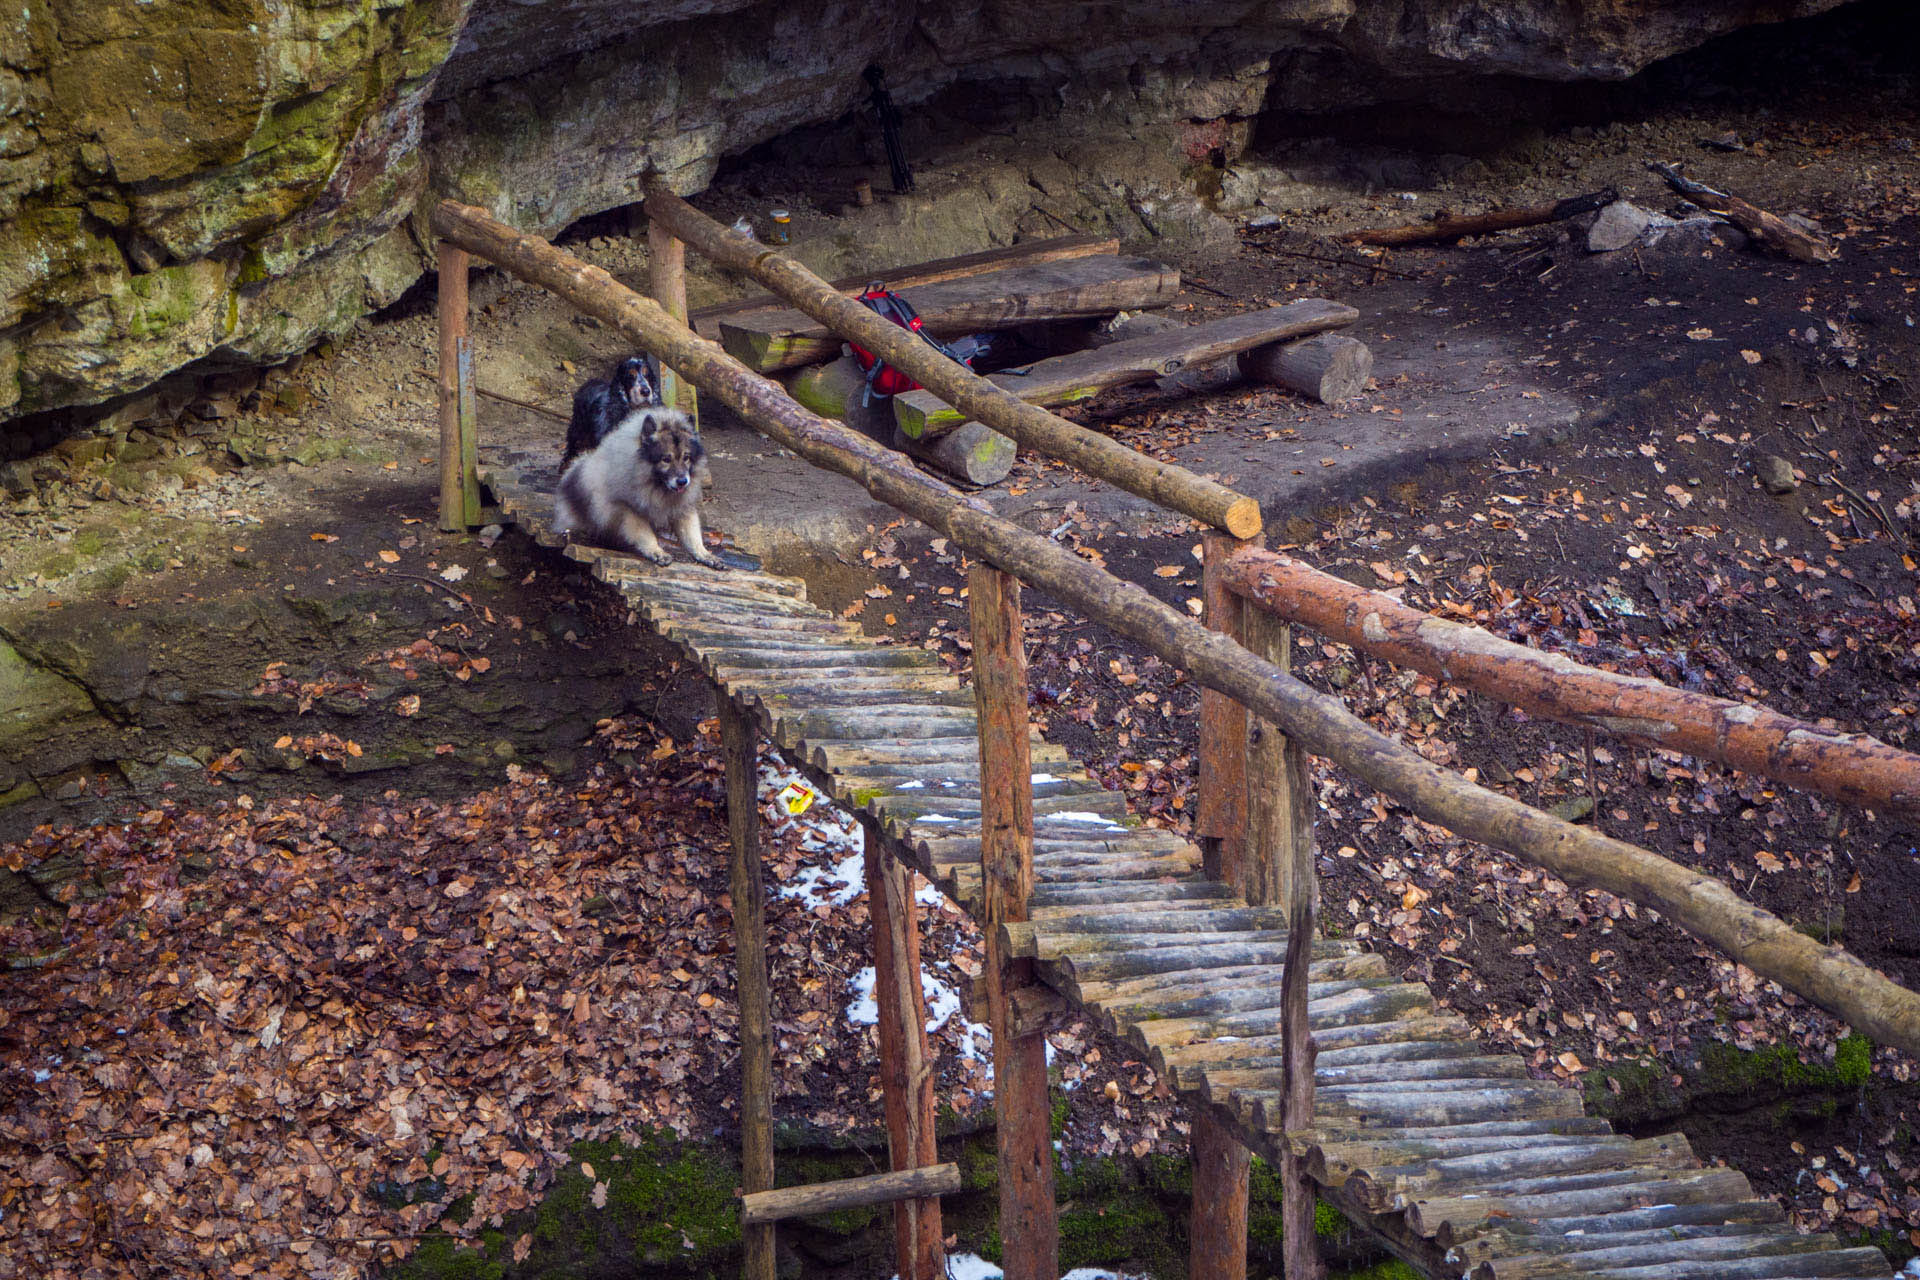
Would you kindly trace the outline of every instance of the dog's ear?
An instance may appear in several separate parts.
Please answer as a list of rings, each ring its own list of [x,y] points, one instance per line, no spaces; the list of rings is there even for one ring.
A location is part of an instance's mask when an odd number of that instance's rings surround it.
[[[642,415],[641,422],[641,435],[644,440],[650,440],[658,435],[663,425],[661,416],[655,413],[650,412]]]

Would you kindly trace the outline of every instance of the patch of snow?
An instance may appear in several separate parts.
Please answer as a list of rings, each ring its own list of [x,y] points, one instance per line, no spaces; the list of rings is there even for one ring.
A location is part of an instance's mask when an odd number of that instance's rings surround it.
[[[946,1260],[946,1280],[1004,1280],[1004,1272],[999,1266],[970,1253],[949,1254]],[[1061,1280],[1148,1280],[1146,1276],[1130,1275],[1097,1268],[1077,1268],[1062,1275]],[[896,1274],[891,1280],[900,1280]]]
[[[1039,820],[1043,822],[1066,822],[1098,825],[1110,828],[1121,828],[1123,824],[1118,823],[1100,814],[1087,811],[1067,811],[1042,816]]]
[[[911,780],[897,784],[895,790],[908,790],[924,788],[926,784],[921,780]]]
[[[957,823],[959,819],[949,815],[937,814],[925,814],[917,816],[913,819],[913,825],[930,824],[946,824]]]
[[[1030,775],[1030,784],[1035,785],[1060,781],[1060,779],[1048,773],[1038,772]]]
[[[809,907],[823,905],[845,906],[852,902],[864,892],[864,852],[855,852],[831,867],[804,867],[799,869],[792,880],[775,886],[775,896],[802,899]]]

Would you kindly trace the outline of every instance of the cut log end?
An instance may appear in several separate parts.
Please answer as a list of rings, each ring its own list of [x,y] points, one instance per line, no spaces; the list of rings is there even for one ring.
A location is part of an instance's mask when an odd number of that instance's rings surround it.
[[[1245,378],[1287,388],[1331,406],[1362,394],[1372,373],[1373,355],[1366,344],[1346,335],[1323,334],[1293,342],[1273,344],[1241,354],[1238,367]]]
[[[1262,530],[1263,520],[1259,504],[1254,498],[1242,496],[1228,506],[1224,514],[1224,526],[1231,535],[1242,540],[1249,540],[1257,536]]]

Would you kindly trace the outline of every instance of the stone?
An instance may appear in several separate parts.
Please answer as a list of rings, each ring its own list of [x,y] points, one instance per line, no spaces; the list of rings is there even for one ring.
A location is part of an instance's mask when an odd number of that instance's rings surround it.
[[[1782,457],[1772,454],[1761,454],[1755,459],[1754,470],[1768,494],[1782,495],[1794,492],[1800,486],[1792,464]]]
[[[1611,252],[1626,248],[1639,240],[1653,223],[1654,215],[1626,200],[1617,200],[1600,211],[1588,233],[1587,247],[1590,252]]]
[[[1595,808],[1593,799],[1588,795],[1582,794],[1568,799],[1552,806],[1547,812],[1566,822],[1579,822],[1591,816]]]

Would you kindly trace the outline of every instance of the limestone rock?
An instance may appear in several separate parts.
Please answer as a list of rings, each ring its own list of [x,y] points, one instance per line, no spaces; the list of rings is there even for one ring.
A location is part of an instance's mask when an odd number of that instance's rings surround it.
[[[1768,494],[1781,495],[1793,492],[1800,486],[1790,461],[1773,454],[1760,454],[1755,461],[1755,472]]]
[[[1610,252],[1623,249],[1637,242],[1653,223],[1654,215],[1624,199],[1617,200],[1601,209],[1588,233],[1587,248],[1593,252]]]
[[[417,216],[429,200],[452,194],[542,234],[633,199],[636,175],[651,167],[682,192],[704,187],[721,159],[809,123],[840,118],[864,98],[861,70],[878,61],[908,108],[964,81],[1051,105],[1081,122],[1090,147],[1070,164],[1081,201],[1132,240],[1226,243],[1245,209],[1289,210],[1303,199],[1302,174],[1229,174],[1218,192],[1197,192],[1183,165],[1202,165],[1216,149],[1236,159],[1261,110],[1327,108],[1452,96],[1467,82],[1499,93],[1497,77],[1613,79],[1757,19],[1747,0],[1521,0],[1493,7],[1461,0],[1234,0],[1209,6],[1117,0],[1092,24],[1067,0],[953,0],[940,6],[847,0],[799,6],[764,0],[670,0],[638,8],[622,0],[168,0],[71,0],[16,8],[0,35],[0,419],[125,396],[198,359],[269,362],[302,350],[399,297],[429,266]],[[1004,229],[979,218],[957,221],[941,253],[981,247]],[[1784,0],[1762,8],[1770,20],[1820,13],[1840,0]],[[1030,197],[1027,175],[1006,175],[1007,192],[985,191],[986,203]],[[1159,154],[1166,171],[1145,172],[1140,157]],[[1054,199],[1054,179],[1036,172],[1031,181]],[[902,217],[926,215],[926,205],[904,202]]]

